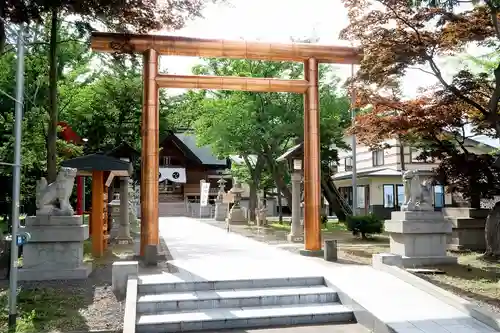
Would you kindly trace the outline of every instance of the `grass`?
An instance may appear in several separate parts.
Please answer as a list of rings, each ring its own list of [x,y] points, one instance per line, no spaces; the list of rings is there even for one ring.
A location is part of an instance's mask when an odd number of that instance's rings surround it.
[[[340,231],[347,231],[347,230],[344,223],[334,220],[336,221],[331,220],[321,227],[323,232]],[[291,229],[291,225],[286,223],[273,222],[268,225],[269,228],[275,229],[273,230],[290,231]]]
[[[493,261],[485,259],[481,253],[471,252],[466,253],[449,253],[449,255],[455,255],[458,259],[458,264],[452,265],[433,266],[433,268],[437,268],[445,272],[445,274],[419,275],[419,276],[440,287],[461,296],[481,301],[496,309],[497,312],[500,311],[500,261]]]
[[[21,289],[18,294],[18,316],[16,332],[29,333],[53,331],[59,331],[62,327],[66,330],[72,330],[82,326],[83,319],[78,311],[86,302],[85,296],[81,294],[64,292],[56,288],[38,288],[34,289],[26,290]],[[8,332],[8,289],[0,290],[0,332]]]

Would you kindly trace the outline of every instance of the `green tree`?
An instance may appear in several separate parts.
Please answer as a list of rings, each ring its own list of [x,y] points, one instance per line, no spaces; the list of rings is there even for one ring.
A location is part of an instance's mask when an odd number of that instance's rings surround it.
[[[72,22],[82,38],[90,31],[94,30],[97,22],[104,25],[111,30],[122,32],[130,32],[143,33],[168,27],[172,29],[177,29],[182,27],[188,19],[199,16],[207,1],[202,0],[158,1],[152,1],[118,2],[110,0],[90,0],[70,1],[66,0],[52,1],[36,0],[31,2],[10,0],[7,4],[0,5],[0,19],[15,23],[22,22],[29,23],[38,22],[47,24],[48,28],[47,50],[49,62],[48,121],[47,144],[47,164],[48,182],[54,181],[57,173],[57,150],[56,143],[59,108],[58,101],[58,84],[61,66],[59,61],[60,45],[66,41],[61,39],[59,31],[64,20],[70,16],[78,18]],[[0,47],[4,46],[5,34],[5,27],[0,24]]]
[[[47,73],[47,60],[46,45],[41,41],[40,37],[44,32],[45,27],[35,25],[30,28],[26,36],[27,50],[25,60],[25,98],[23,124],[21,190],[22,212],[33,214],[35,210],[34,199],[36,181],[44,174],[46,169],[47,120],[46,106],[48,86]],[[0,160],[6,162],[12,162],[14,139],[13,135],[14,115],[14,101],[5,94],[0,94]],[[84,51],[86,47],[75,41],[66,43],[61,49],[62,59],[61,63],[64,67],[64,74],[61,78],[60,84],[63,88],[73,82],[72,77],[76,75],[83,63],[87,64],[89,60]],[[16,56],[13,49],[7,49],[0,59],[0,90],[14,97],[16,82],[15,78]],[[0,214],[7,217],[11,208],[12,173],[11,168],[3,167],[0,170],[0,182],[4,189],[0,197]],[[75,156],[81,153],[81,149],[62,140],[56,140],[56,147],[61,153],[61,157],[68,157]],[[62,34],[71,34],[65,30],[61,30]],[[10,34],[7,39],[15,39]],[[74,91],[79,88],[75,84]],[[63,98],[64,106],[67,100]]]
[[[275,160],[295,143],[303,138],[303,101],[301,95],[288,93],[255,93],[232,91],[222,91],[220,92],[206,92],[203,102],[198,101],[196,119],[194,126],[200,145],[211,145],[215,153],[223,156],[240,155],[249,171],[250,201],[250,210],[253,214],[256,203],[256,194],[259,189],[263,172],[267,170],[278,188],[291,204],[291,193],[286,180],[288,172],[286,165]],[[338,81],[328,67],[322,66],[320,69],[321,139],[326,158],[336,159],[336,155],[331,154],[330,149],[334,143],[337,147],[344,147],[343,130],[347,124],[349,103],[346,97],[338,92]],[[296,79],[301,77],[303,72],[302,64],[287,62],[271,62],[246,60],[208,59],[204,64],[194,68],[194,74],[233,76],[266,77]],[[251,156],[255,156],[255,161],[251,161]]]
[[[126,65],[122,62],[116,61],[111,63],[98,73],[90,77],[86,82],[84,87],[76,92],[72,90],[64,91],[63,96],[70,95],[71,100],[62,116],[81,136],[87,138],[85,149],[88,153],[112,149],[124,141],[140,150],[141,144],[141,123],[143,82],[141,64],[136,62],[131,62],[131,65]],[[169,101],[164,92],[160,92],[160,133],[160,137],[169,129],[166,114],[169,110]]]

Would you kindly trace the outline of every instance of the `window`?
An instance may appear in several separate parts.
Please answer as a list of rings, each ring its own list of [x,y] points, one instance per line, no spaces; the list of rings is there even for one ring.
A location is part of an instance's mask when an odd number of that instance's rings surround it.
[[[357,208],[365,208],[365,186],[363,185],[361,186],[357,186]]]
[[[348,157],[344,159],[345,171],[350,171],[352,170],[352,166],[353,160],[352,162],[352,157]]]
[[[379,166],[384,165],[384,150],[382,149],[379,149],[372,151],[372,158],[373,166]]]
[[[442,185],[435,185],[434,188],[434,207],[437,208],[443,208],[445,203],[444,192],[444,186]]]
[[[405,196],[404,191],[404,185],[400,184],[396,185],[396,201],[397,199],[396,205],[399,207],[401,207],[404,203]]]
[[[348,205],[352,207],[352,187],[339,187],[339,191],[342,197]]]
[[[383,200],[384,208],[394,208],[395,206],[395,200],[394,185],[383,185],[383,194],[384,196]]]

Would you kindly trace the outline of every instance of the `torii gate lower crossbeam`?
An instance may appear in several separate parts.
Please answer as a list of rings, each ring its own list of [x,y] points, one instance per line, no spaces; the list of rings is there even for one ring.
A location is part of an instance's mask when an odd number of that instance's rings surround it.
[[[355,64],[360,62],[361,54],[356,48],[310,44],[284,44],[200,39],[168,36],[103,33],[92,33],[91,43],[92,49],[96,51],[114,53],[143,53],[144,92],[142,120],[141,181],[141,240],[140,253],[146,264],[156,264],[158,259],[159,230],[158,225],[159,124],[158,95],[158,88],[180,88],[237,90],[268,92],[283,92],[304,93],[304,202],[305,254],[313,254],[321,250],[321,233],[320,224],[321,190],[319,120],[318,63],[332,63]],[[169,55],[269,60],[280,61],[298,61],[304,63],[304,80],[287,80],[263,78],[159,75],[158,70],[159,55]]]

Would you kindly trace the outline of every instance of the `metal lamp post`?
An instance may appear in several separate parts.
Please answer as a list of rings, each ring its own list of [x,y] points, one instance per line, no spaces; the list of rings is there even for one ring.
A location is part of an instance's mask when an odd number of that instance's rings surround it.
[[[22,122],[24,86],[24,42],[23,37],[24,33],[22,25],[19,25],[17,45],[17,59],[16,82],[15,111],[15,120],[14,131],[15,139],[14,152],[13,175],[12,206],[11,222],[12,226],[11,255],[11,260],[9,294],[9,313],[8,320],[9,332],[15,332],[16,328],[17,310],[17,285],[18,251],[18,238],[19,212],[20,190],[21,154]]]

